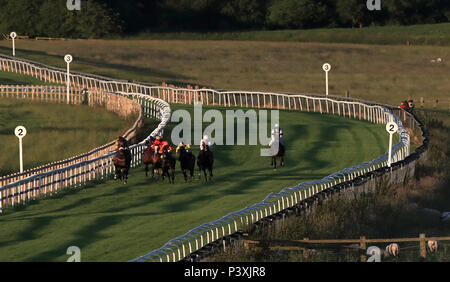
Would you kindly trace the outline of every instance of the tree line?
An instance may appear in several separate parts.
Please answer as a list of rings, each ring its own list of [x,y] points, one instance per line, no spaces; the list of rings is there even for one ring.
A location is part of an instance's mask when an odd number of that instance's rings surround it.
[[[141,32],[208,31],[291,29],[298,29],[326,27],[356,27],[374,25],[405,25],[448,22],[450,18],[450,6],[447,0],[381,0],[383,9],[371,11],[367,8],[366,0],[155,0],[151,1],[141,0],[81,0],[81,10],[68,10],[66,0],[0,0],[0,33],[8,33],[15,29],[20,35],[83,38],[99,38],[115,35],[133,34]]]

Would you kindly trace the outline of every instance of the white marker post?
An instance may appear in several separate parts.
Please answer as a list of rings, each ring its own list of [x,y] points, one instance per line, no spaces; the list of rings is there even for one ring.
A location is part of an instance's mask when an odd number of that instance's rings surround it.
[[[73,57],[69,54],[65,56],[64,59],[67,64],[67,104],[70,104],[70,64],[73,60]]]
[[[391,167],[392,159],[392,150],[393,136],[398,130],[398,125],[394,122],[390,122],[386,125],[386,129],[389,134],[389,144],[388,163],[388,167]]]
[[[15,56],[15,38],[17,37],[17,33],[16,32],[12,32],[11,31],[10,36],[12,40],[12,44],[13,56]]]
[[[325,63],[323,66],[323,70],[325,71],[326,81],[326,95],[328,96],[329,92],[329,88],[328,84],[329,86],[328,79],[328,74],[331,69],[331,65],[329,63]]]
[[[26,128],[23,126],[19,126],[15,128],[15,134],[17,138],[18,136],[19,142],[19,155],[20,169],[20,173],[23,173],[23,158],[22,139],[26,136],[27,132]]]

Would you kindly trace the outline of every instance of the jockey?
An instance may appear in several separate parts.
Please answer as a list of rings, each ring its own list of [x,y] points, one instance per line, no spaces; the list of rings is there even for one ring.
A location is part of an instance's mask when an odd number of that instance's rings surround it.
[[[152,149],[155,154],[158,153],[158,150],[163,140],[162,140],[161,136],[157,136],[155,141],[154,141],[152,145]]]
[[[176,151],[176,153],[177,155],[181,147],[182,149],[182,147],[186,148],[185,144],[182,142],[177,146]]]
[[[124,137],[120,136],[116,142],[117,150],[122,150],[127,148],[128,147],[127,145],[127,141]]]
[[[211,147],[212,143],[208,135],[204,135],[203,139],[200,142],[200,149],[201,151],[205,151]]]
[[[191,153],[190,144],[186,145],[185,146],[184,142],[181,142],[176,149],[176,153],[177,155],[179,151],[182,147],[185,148],[185,152],[187,153]]]
[[[281,145],[284,146],[284,144],[282,140],[283,138],[283,132],[281,128],[280,129],[279,124],[275,124],[273,130],[272,128],[271,136],[271,140],[269,144],[270,148],[271,147],[278,137],[278,140]]]
[[[171,153],[173,150],[172,146],[170,145],[168,141],[164,140],[163,140],[160,145],[159,154],[163,154],[163,153],[166,148],[168,152]]]

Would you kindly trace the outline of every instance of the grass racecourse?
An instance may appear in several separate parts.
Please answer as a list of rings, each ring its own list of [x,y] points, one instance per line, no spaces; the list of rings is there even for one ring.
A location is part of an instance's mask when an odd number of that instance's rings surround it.
[[[65,261],[67,248],[71,246],[81,247],[81,261],[127,261],[158,248],[168,241],[199,225],[263,200],[268,194],[305,181],[321,178],[334,172],[375,158],[384,153],[388,145],[384,126],[339,117],[309,113],[281,111],[280,116],[287,146],[287,166],[275,172],[269,166],[270,160],[259,156],[260,146],[215,146],[215,179],[207,184],[197,181],[185,184],[177,170],[176,184],[158,183],[144,177],[143,167],[133,168],[127,185],[111,181],[92,183],[86,187],[62,193],[7,212],[0,217],[0,261]],[[435,100],[439,100],[438,109],[448,109],[450,85],[448,81],[450,50],[445,38],[439,40],[448,25],[412,27],[408,33],[431,36],[430,44],[391,45],[395,32],[368,30],[370,41],[358,40],[360,30],[351,30],[353,40],[370,44],[356,44],[334,40],[320,43],[320,30],[311,38],[317,42],[307,42],[308,36],[303,40],[265,40],[263,35],[256,41],[241,40],[237,41],[209,37],[204,40],[176,40],[170,38],[119,40],[17,41],[17,56],[64,68],[63,56],[69,52],[75,57],[70,69],[124,79],[155,83],[196,84],[213,88],[294,92],[301,93],[324,93],[324,74],[321,67],[327,61],[333,66],[330,75],[330,94],[342,96],[348,90],[353,97],[393,104],[412,97],[418,105],[419,97],[425,97],[425,108],[432,108]],[[0,41],[0,53],[10,54],[10,41]],[[147,120],[148,128],[154,128],[154,121]],[[437,58],[444,58],[442,63],[431,62]],[[24,80],[13,75],[15,82]],[[170,134],[173,123],[165,133]],[[178,105],[173,105],[174,110],[182,108]]]
[[[284,129],[287,147],[286,167],[274,172],[270,165],[270,158],[260,156],[261,146],[215,146],[214,150],[216,162],[213,181],[207,184],[198,180],[185,184],[181,173],[177,171],[175,184],[170,186],[167,182],[156,182],[150,178],[146,179],[143,167],[133,168],[127,185],[111,180],[60,194],[10,211],[0,217],[0,261],[63,261],[67,259],[66,251],[69,246],[78,246],[81,250],[81,261],[126,261],[137,257],[162,246],[167,241],[182,234],[199,225],[261,201],[271,192],[279,192],[283,187],[292,186],[305,181],[321,178],[336,171],[376,158],[387,150],[387,141],[384,126],[339,117],[309,113],[280,111],[280,122]],[[174,110],[181,108],[178,104],[173,106]],[[170,134],[173,124],[165,134]]]

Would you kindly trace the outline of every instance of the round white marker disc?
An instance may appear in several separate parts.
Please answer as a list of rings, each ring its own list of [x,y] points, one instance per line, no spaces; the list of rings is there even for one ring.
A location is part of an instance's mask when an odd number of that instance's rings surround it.
[[[64,58],[64,59],[67,63],[71,63],[73,61],[73,57],[70,55],[66,55]]]
[[[325,63],[323,66],[323,70],[326,72],[329,72],[331,69],[331,65],[329,63]]]
[[[394,122],[389,122],[386,126],[386,130],[389,134],[393,134],[397,132],[398,130],[398,125]]]
[[[23,126],[19,126],[15,128],[15,133],[16,137],[21,138],[25,137],[27,133],[27,131],[25,127]]]

